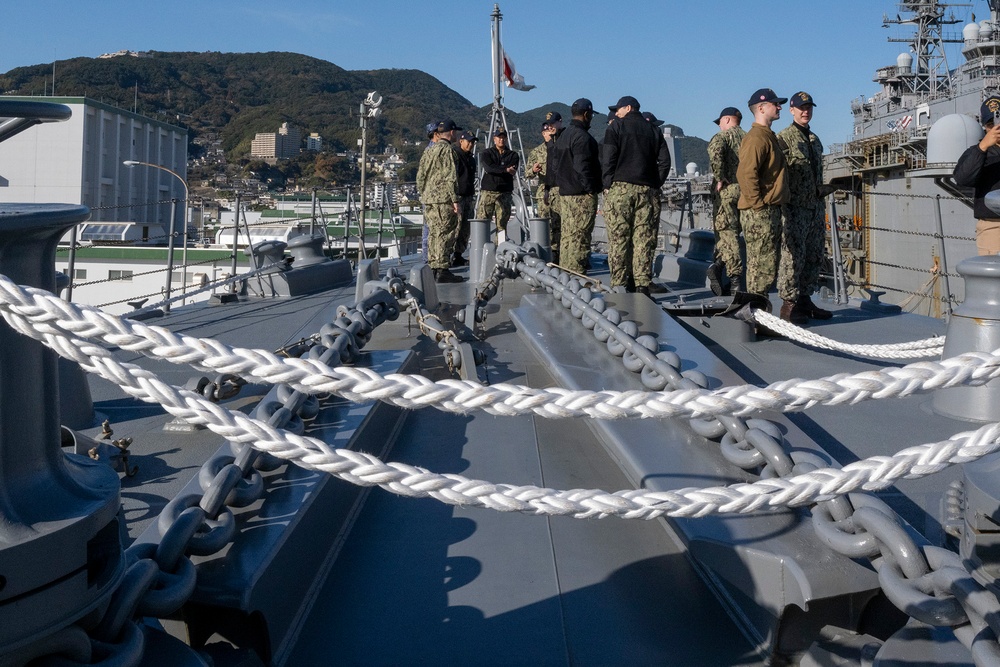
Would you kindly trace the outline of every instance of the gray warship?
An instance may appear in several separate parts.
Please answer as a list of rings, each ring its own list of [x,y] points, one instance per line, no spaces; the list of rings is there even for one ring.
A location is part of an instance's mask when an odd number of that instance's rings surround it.
[[[963,299],[963,287],[954,268],[958,260],[976,254],[970,193],[957,186],[951,176],[962,150],[979,141],[983,134],[978,117],[982,100],[1000,90],[1000,2],[961,4],[923,0],[898,3],[898,14],[883,19],[883,25],[911,31],[910,35],[889,38],[906,46],[894,64],[878,68],[873,79],[881,87],[873,94],[852,101],[853,137],[847,143],[833,145],[825,158],[825,175],[830,183],[842,189],[835,195],[827,218],[836,224],[852,289],[883,292],[883,300],[934,316],[942,316]],[[956,17],[955,10],[966,11],[973,8],[970,23]],[[975,9],[988,8],[987,18],[976,22]],[[961,63],[953,63],[959,49]]]
[[[254,245],[239,274],[211,286],[212,298],[189,305],[170,297],[120,318],[60,297],[70,278],[55,274],[58,239],[92,215],[86,204],[4,203],[0,205],[0,629],[0,665],[839,665],[1000,665],[997,545],[1000,499],[997,465],[1000,356],[1000,260],[989,256],[960,263],[953,283],[964,296],[947,321],[851,294],[843,282],[821,295],[834,318],[802,331],[759,311],[720,316],[726,304],[704,287],[712,236],[698,229],[678,235],[682,251],[658,258],[661,293],[652,297],[608,289],[605,256],[594,253],[589,276],[572,275],[551,264],[547,220],[517,220],[497,245],[486,221],[474,221],[465,282],[438,286],[417,254],[390,260],[326,252],[322,233]],[[0,101],[0,141],[22,133],[44,134],[70,114],[62,104]]]

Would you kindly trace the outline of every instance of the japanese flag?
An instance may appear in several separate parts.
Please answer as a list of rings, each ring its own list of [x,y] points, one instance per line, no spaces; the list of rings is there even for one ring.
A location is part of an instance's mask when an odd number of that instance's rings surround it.
[[[503,73],[506,81],[506,85],[517,90],[529,91],[537,86],[526,84],[522,75],[518,74],[516,70],[515,65],[511,58],[503,50]]]

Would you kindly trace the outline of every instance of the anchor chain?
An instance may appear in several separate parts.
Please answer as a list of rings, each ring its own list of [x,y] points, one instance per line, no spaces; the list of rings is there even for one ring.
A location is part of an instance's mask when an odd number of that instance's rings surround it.
[[[831,549],[850,558],[868,558],[878,574],[879,585],[888,599],[899,609],[921,623],[939,627],[950,627],[959,641],[971,651],[975,665],[1000,665],[1000,603],[995,594],[978,582],[966,568],[960,554],[932,545],[907,528],[898,514],[882,501],[870,494],[849,494],[834,501],[821,502],[812,508],[812,520],[818,538]]]
[[[583,285],[579,277],[547,264],[520,248],[500,246],[498,258],[515,267],[521,278],[530,286],[543,287],[564,307],[602,342],[613,356],[620,357],[625,368],[640,375],[642,384],[653,391],[663,390],[708,389],[709,379],[698,370],[680,370],[682,361],[676,353],[659,349],[659,342],[651,335],[639,335],[638,323],[624,318],[620,311],[608,307],[603,296],[595,294],[591,288]],[[727,415],[711,418],[692,418],[687,421],[696,433],[707,439],[719,441],[722,455],[732,463],[748,471],[769,466],[782,470],[791,470],[794,463],[787,452],[788,448],[777,425],[765,419],[748,419]]]
[[[279,458],[253,448],[250,444],[231,442],[232,455],[221,450],[208,459],[197,473],[201,492],[179,495],[165,505],[157,521],[160,537],[156,542],[135,543],[125,550],[127,568],[121,584],[112,594],[107,610],[98,620],[80,624],[79,628],[89,636],[89,647],[78,641],[70,649],[47,653],[70,665],[107,664],[134,667],[142,660],[144,638],[137,619],[141,617],[167,617],[176,612],[193,595],[197,582],[196,569],[190,555],[207,556],[218,552],[232,542],[236,534],[236,519],[232,509],[248,506],[263,496],[265,488],[262,472],[272,471],[286,463]],[[331,366],[354,363],[377,325],[399,317],[398,302],[387,292],[379,289],[351,308],[339,306],[336,320],[323,326],[316,336],[300,341],[285,353],[310,358]],[[274,388],[277,400],[264,401],[254,410],[257,417],[266,419],[268,425],[299,435],[305,433],[306,423],[316,418],[320,410],[320,399],[280,384]],[[211,383],[206,377],[194,381],[196,392],[215,402],[234,396],[245,381],[222,373]],[[45,646],[57,646],[49,637]]]

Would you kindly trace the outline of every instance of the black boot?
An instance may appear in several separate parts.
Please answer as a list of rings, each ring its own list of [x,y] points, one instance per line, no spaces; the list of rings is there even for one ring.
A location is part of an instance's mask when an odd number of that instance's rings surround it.
[[[713,262],[706,270],[706,277],[709,281],[709,285],[713,293],[717,296],[725,296],[730,294],[723,284],[722,279],[723,270],[720,264]]]
[[[809,295],[803,295],[798,298],[797,305],[799,310],[805,314],[808,318],[820,320],[832,319],[833,315],[831,311],[820,308],[813,303]]]
[[[467,265],[468,261],[459,253],[454,253],[451,263],[451,267],[462,267]]]
[[[435,282],[440,283],[458,283],[463,282],[463,278],[452,273],[447,267],[443,269],[435,269],[433,271]]]
[[[669,292],[669,289],[662,285],[656,282],[652,282],[648,285],[649,293],[652,294],[664,294]]]

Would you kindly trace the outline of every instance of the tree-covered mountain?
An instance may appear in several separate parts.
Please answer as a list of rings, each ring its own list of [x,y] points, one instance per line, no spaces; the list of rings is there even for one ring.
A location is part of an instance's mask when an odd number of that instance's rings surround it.
[[[351,72],[324,60],[293,53],[145,52],[142,57],[78,58],[56,62],[55,94],[61,96],[85,96],[188,128],[191,140],[205,133],[217,133],[230,160],[247,156],[256,132],[274,132],[285,121],[307,133],[318,132],[328,147],[341,150],[354,148],[360,135],[358,108],[369,92],[375,89],[383,98],[382,115],[369,122],[370,149],[425,140],[425,124],[448,116],[469,130],[488,129],[490,107],[478,107],[430,75],[418,70],[389,69]],[[11,96],[52,94],[52,66],[47,64],[16,68],[0,76],[0,91]],[[564,104],[550,104],[522,113],[507,112],[509,126],[521,127],[523,147],[527,150],[540,142],[539,127],[547,110],[558,110],[568,121],[570,109]],[[604,116],[598,116],[594,124],[595,135],[603,132]]]

